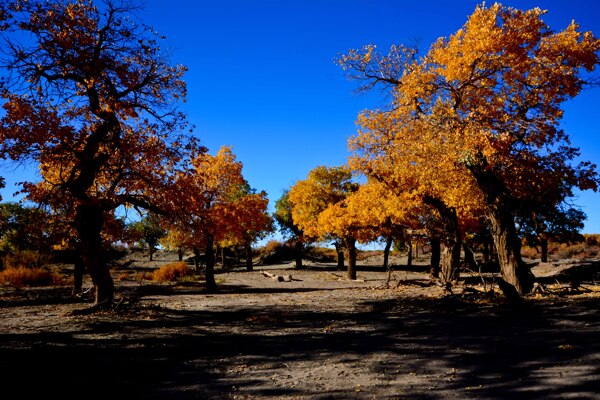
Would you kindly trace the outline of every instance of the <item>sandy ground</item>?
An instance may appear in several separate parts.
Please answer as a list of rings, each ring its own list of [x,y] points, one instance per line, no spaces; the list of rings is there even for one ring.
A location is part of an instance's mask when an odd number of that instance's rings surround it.
[[[420,262],[410,270],[397,268],[387,286],[388,273],[377,267],[379,260],[364,260],[359,268],[357,281],[349,281],[329,264],[308,263],[306,270],[294,270],[292,264],[256,267],[252,273],[240,269],[218,270],[219,294],[206,294],[201,283],[156,284],[141,278],[139,273],[169,260],[159,258],[153,265],[140,260],[114,270],[118,308],[83,316],[72,313],[92,305],[90,297],[78,302],[71,299],[69,286],[18,290],[0,288],[0,378],[4,393],[18,393],[17,399],[42,395],[47,398],[248,399],[600,399],[600,268],[597,260],[536,265],[534,272],[547,287],[547,293],[530,296],[518,305],[505,302],[492,285],[493,295],[486,293],[493,281],[487,274],[485,289],[479,275],[467,272],[451,294],[431,282]],[[263,271],[282,276],[292,275],[293,280],[281,283],[263,275]],[[68,276],[69,266],[60,267]]]

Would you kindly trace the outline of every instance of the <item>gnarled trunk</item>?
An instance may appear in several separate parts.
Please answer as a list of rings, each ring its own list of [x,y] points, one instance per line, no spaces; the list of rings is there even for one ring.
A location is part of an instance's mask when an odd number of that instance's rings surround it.
[[[206,288],[209,293],[213,293],[219,291],[216,283],[214,274],[215,260],[214,243],[214,239],[209,236],[206,242],[205,257],[206,261],[205,276]]]
[[[488,208],[488,217],[491,223],[492,235],[498,258],[502,278],[499,282],[500,288],[508,298],[517,298],[530,292],[533,287],[534,278],[529,268],[523,261],[521,257],[521,242],[516,229],[513,211],[515,207],[504,184],[491,167],[484,156],[480,155],[478,161],[467,166],[476,180],[479,187],[484,195]]]
[[[102,208],[97,204],[93,202],[81,204],[77,207],[76,214],[75,223],[80,242],[80,253],[83,264],[91,277],[95,291],[95,303],[99,306],[108,306],[114,301],[114,284],[104,257],[104,253],[102,247],[102,241],[101,232],[104,220]]]
[[[462,243],[461,233],[459,227],[457,214],[455,208],[449,207],[441,200],[430,196],[425,196],[423,201],[437,210],[444,226],[444,231],[440,238],[441,245],[440,266],[440,279],[443,284],[448,284],[459,279],[460,258]]]
[[[348,279],[352,280],[356,280],[356,255],[357,257],[356,250],[356,239],[347,236],[344,240],[345,244],[345,248],[347,253],[348,264],[347,271],[347,275]]]
[[[521,248],[521,243],[517,234],[513,216],[508,210],[497,207],[488,215],[491,222],[492,232],[497,253],[503,282],[500,283],[500,288],[507,297],[512,298],[523,296],[532,290],[534,281],[534,277],[529,268],[523,261],[520,254]]]

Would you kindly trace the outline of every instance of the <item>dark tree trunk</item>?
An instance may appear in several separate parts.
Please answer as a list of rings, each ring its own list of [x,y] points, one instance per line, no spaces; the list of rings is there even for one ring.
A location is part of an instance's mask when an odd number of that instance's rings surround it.
[[[388,269],[389,257],[389,255],[393,240],[392,236],[388,236],[386,240],[386,244],[384,250],[383,265],[383,269],[386,270]]]
[[[335,244],[335,248],[337,253],[337,269],[342,272],[345,268],[344,267],[345,260],[344,259],[344,247],[340,242],[336,240]]]
[[[222,266],[224,269],[227,265],[227,261],[226,258],[227,254],[226,253],[226,249],[225,247],[221,247],[221,252]]]
[[[499,283],[500,288],[508,298],[518,298],[530,292],[533,288],[534,278],[529,268],[523,261],[520,254],[521,248],[520,238],[518,237],[513,213],[514,207],[504,184],[496,174],[482,154],[477,161],[467,166],[473,175],[484,196],[488,209],[488,216],[491,222],[492,234],[502,277]]]
[[[467,246],[463,244],[463,249],[465,257],[465,262],[469,267],[470,269],[474,271],[478,271],[479,269],[477,264],[475,258],[473,251]]]
[[[178,261],[183,261],[183,251],[182,249],[178,249],[177,251],[178,257]]]
[[[459,279],[460,257],[462,244],[462,240],[456,210],[452,207],[448,207],[442,200],[429,196],[425,196],[423,201],[436,209],[439,214],[444,226],[444,233],[440,238],[441,244],[440,267],[440,279],[443,284],[449,284]]]
[[[210,293],[214,293],[218,291],[218,287],[216,283],[215,278],[214,271],[216,258],[214,248],[214,240],[212,237],[208,237],[206,245],[205,254],[206,263],[205,274],[206,290]]]
[[[294,244],[295,267],[297,269],[302,269],[303,267],[303,258],[304,246],[302,242],[303,241],[297,240]]]
[[[86,204],[82,204],[77,207],[75,220],[76,228],[80,242],[80,250],[82,261],[91,277],[95,291],[95,304],[102,307],[111,305],[114,299],[114,284],[104,257],[104,253],[102,247],[102,241],[101,232],[104,220],[102,207],[95,203],[91,202]]]
[[[489,244],[487,240],[483,243],[483,260],[485,265],[489,265],[491,261],[490,258],[490,242]]]
[[[153,261],[153,257],[155,250],[156,249],[152,246],[149,246],[149,260],[152,261]]]
[[[198,274],[200,273],[200,251],[198,247],[196,246],[193,247],[194,259],[194,264],[197,275]]]
[[[245,248],[246,256],[246,267],[247,271],[253,271],[253,256],[251,244],[247,244]]]
[[[496,207],[495,212],[489,213],[492,229],[492,234],[497,252],[500,269],[503,282],[500,283],[500,288],[508,298],[520,297],[528,293],[533,289],[534,277],[529,268],[523,261],[521,257],[521,243],[517,234],[513,216],[509,211]]]
[[[407,267],[410,268],[412,267],[413,253],[413,247],[412,240],[409,239],[407,242],[408,243],[407,258]]]
[[[438,238],[430,237],[431,249],[430,274],[432,278],[440,278],[440,271],[441,249],[441,242]]]
[[[541,237],[540,239],[541,255],[541,262],[547,263],[548,261],[548,241],[545,237]]]
[[[346,237],[344,241],[345,241],[345,247],[347,254],[348,264],[347,271],[347,275],[348,279],[352,280],[356,280],[357,275],[356,274],[356,260],[357,256],[356,249],[356,239],[350,237]]]

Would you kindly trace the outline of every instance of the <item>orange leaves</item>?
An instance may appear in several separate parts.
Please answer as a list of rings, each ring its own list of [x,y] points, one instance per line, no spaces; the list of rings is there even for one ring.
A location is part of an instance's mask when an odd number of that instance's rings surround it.
[[[187,241],[189,245],[203,245],[208,238],[217,242],[242,243],[254,240],[252,236],[271,229],[271,219],[267,212],[268,200],[264,192],[256,193],[252,192],[242,174],[242,163],[237,160],[230,147],[222,147],[215,156],[202,151],[190,161],[190,168],[179,173],[168,201],[168,208],[172,227],[178,231],[179,238],[175,238],[176,241]]]

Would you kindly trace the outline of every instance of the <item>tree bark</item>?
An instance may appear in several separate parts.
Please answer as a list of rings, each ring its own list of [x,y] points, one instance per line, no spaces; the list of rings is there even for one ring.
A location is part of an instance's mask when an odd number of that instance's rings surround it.
[[[500,283],[500,288],[508,298],[520,297],[528,293],[533,289],[534,277],[529,268],[523,261],[520,254],[521,248],[521,243],[517,234],[513,215],[507,210],[495,206],[495,210],[488,215],[491,222],[492,232],[500,266],[503,283]]]
[[[440,266],[440,279],[443,284],[448,284],[459,279],[460,258],[462,243],[462,239],[458,221],[458,217],[456,211],[453,207],[448,207],[442,200],[429,196],[425,196],[423,201],[437,210],[444,225],[444,231],[440,238],[441,243]]]
[[[155,250],[153,246],[149,246],[149,261],[153,261],[153,257]]]
[[[488,217],[491,223],[493,240],[496,250],[502,278],[499,282],[500,288],[507,298],[518,298],[530,292],[533,287],[534,277],[529,268],[523,261],[521,257],[521,242],[516,229],[513,211],[516,207],[504,184],[496,174],[482,154],[477,161],[467,166],[473,175],[484,196],[488,209]]]
[[[246,256],[246,267],[247,271],[253,271],[253,257],[251,244],[247,244],[245,248]]]
[[[183,251],[182,249],[178,249],[177,251],[178,257],[178,261],[183,261]]]
[[[440,271],[441,249],[441,243],[439,239],[434,237],[430,237],[431,249],[430,273],[432,278],[440,278]]]
[[[540,239],[541,255],[541,262],[547,263],[548,261],[548,241],[545,237],[541,237]]]
[[[337,268],[339,271],[343,271],[345,262],[344,257],[344,247],[340,242],[336,240],[335,244],[335,248],[337,253]]]
[[[345,247],[347,254],[348,265],[347,270],[347,275],[348,279],[352,280],[356,280],[357,275],[356,274],[356,239],[349,237],[344,238],[345,243]]]
[[[389,255],[393,240],[392,236],[388,236],[386,240],[386,245],[384,249],[383,265],[383,269],[386,270],[388,269],[389,257]]]
[[[215,280],[214,270],[215,264],[214,240],[213,238],[209,236],[206,243],[205,256],[206,261],[205,276],[206,288],[207,292],[212,293],[218,292],[218,287]]]
[[[303,244],[300,240],[296,240],[294,244],[295,265],[296,270],[297,269],[302,269],[303,267],[303,252],[304,248]]]
[[[412,267],[413,253],[413,245],[412,240],[409,239],[407,242],[408,243],[407,258],[407,267],[410,268]]]
[[[478,268],[473,251],[466,245],[463,244],[463,247],[465,262],[473,271],[478,271],[479,268]]]
[[[76,228],[80,241],[80,250],[82,261],[91,277],[95,291],[95,304],[101,307],[110,306],[114,299],[114,284],[104,257],[104,253],[102,247],[102,241],[101,232],[104,220],[102,208],[96,203],[91,201],[77,206],[75,221]]]
[[[197,275],[198,274],[200,273],[200,251],[198,247],[196,246],[193,247],[194,259],[194,264]]]

